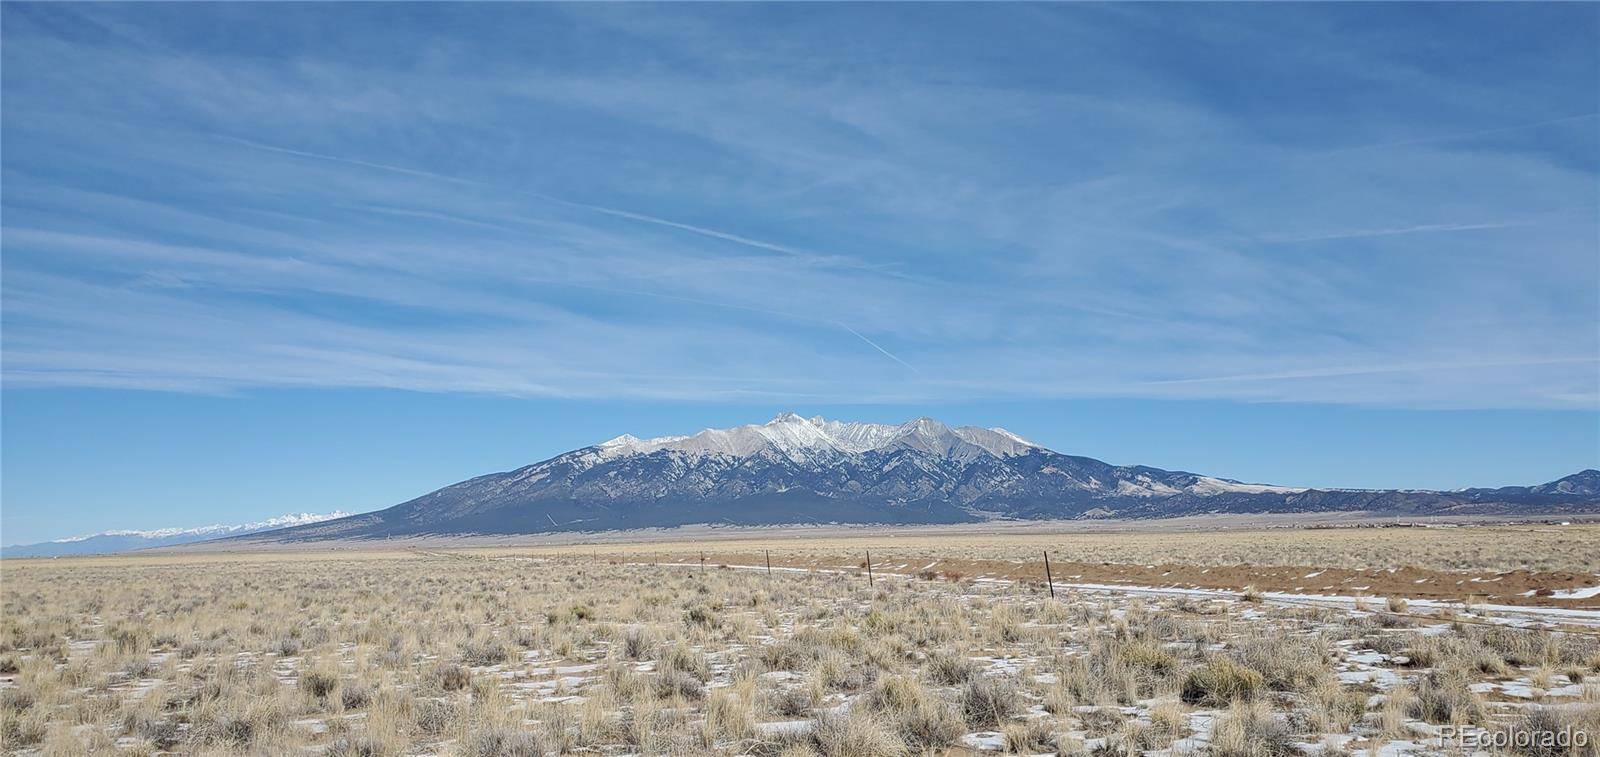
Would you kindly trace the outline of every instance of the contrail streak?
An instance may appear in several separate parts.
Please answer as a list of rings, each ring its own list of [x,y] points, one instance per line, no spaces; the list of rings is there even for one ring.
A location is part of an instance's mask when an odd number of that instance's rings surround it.
[[[912,371],[916,373],[921,373],[916,368],[849,326],[841,322],[834,322],[839,326],[857,337],[872,347],[879,352]]]
[[[876,268],[849,259],[815,254],[783,245],[750,238],[715,229],[680,222],[621,209],[569,200],[563,198],[529,190],[509,190],[545,201],[639,222],[676,229],[749,247],[782,254],[811,262],[837,264],[870,270]],[[306,158],[327,161],[464,185],[504,190],[489,183],[417,169],[277,146],[224,135],[224,140],[253,149]]]
[[[579,202],[527,190],[513,190],[546,201],[622,218],[681,230],[750,247],[783,254],[813,262],[848,263],[855,267],[873,269],[853,261],[817,255],[781,245],[708,228],[619,209]],[[252,149],[344,164],[465,185],[496,188],[488,183],[411,168],[277,146],[224,135],[223,139]],[[747,310],[816,323],[828,322],[792,313],[649,292],[631,292],[637,294],[690,301],[715,306]],[[920,373],[916,368],[843,322],[832,321],[837,325],[855,336],[883,355],[914,372]]]
[[[486,187],[491,186],[481,182],[410,168],[341,157],[332,155],[298,150],[261,143],[234,137],[224,136],[220,138],[252,149],[334,162],[444,181],[461,184]]]
[[[618,209],[577,202],[535,193],[531,193],[544,199],[566,205],[617,217],[674,228],[709,237],[729,241],[756,248],[808,259],[817,259],[822,257],[780,245],[707,228]]]

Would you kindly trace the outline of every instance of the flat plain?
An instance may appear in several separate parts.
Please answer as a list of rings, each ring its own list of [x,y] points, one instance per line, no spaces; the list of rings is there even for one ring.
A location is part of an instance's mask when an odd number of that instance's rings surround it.
[[[1166,530],[1031,533],[1026,530],[815,533],[730,532],[708,537],[455,548],[446,544],[369,545],[335,551],[186,552],[0,563],[0,734],[6,753],[263,754],[969,754],[1454,754],[1496,750],[1534,754],[1596,754],[1600,707],[1600,527],[1529,525],[1495,527]],[[1044,553],[1050,553],[1054,595],[1044,580]]]

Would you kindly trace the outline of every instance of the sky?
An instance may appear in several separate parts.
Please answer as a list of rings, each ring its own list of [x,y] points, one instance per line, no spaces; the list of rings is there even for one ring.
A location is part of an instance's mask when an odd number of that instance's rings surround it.
[[[1008,428],[1062,452],[1286,485],[1432,487],[1533,484],[1600,464],[1600,9],[1600,4],[750,4],[8,4],[0,5],[0,249],[0,542],[19,543],[101,530],[244,522],[287,512],[377,509],[476,474],[508,469],[626,432],[644,436],[763,421],[782,410],[880,422],[922,417]]]

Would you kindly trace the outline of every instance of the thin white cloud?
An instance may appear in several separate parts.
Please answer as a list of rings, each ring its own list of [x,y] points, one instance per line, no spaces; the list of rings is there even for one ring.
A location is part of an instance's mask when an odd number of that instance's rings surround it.
[[[1429,233],[1440,233],[1504,229],[1528,225],[1521,222],[1498,223],[1426,224],[1402,227],[1370,229],[1355,229],[1292,235],[1262,235],[1261,240],[1269,242],[1302,242],[1394,236]]]
[[[841,256],[820,255],[790,246],[765,241],[711,228],[681,222],[641,213],[595,204],[574,201],[535,191],[497,188],[494,184],[470,179],[400,166],[294,149],[231,137],[222,138],[249,148],[306,158],[334,162],[417,177],[514,193],[566,206],[610,216],[683,231],[756,249],[778,253],[820,264],[843,264],[862,269],[878,269]]]
[[[1418,145],[1440,143],[1494,135],[1600,118],[1600,112],[1591,112],[1555,118],[1484,129],[1435,135],[1410,139],[1367,144],[1341,148],[1323,153],[1325,155],[1338,155],[1366,151]]]
[[[1148,381],[1143,383],[1154,386],[1191,384],[1276,381],[1404,373],[1410,373],[1532,366],[1600,364],[1600,357],[1560,357],[1556,358],[1517,358],[1493,360],[1450,361],[1377,365],[1322,367],[1298,370],[1263,373],[1197,377]]]

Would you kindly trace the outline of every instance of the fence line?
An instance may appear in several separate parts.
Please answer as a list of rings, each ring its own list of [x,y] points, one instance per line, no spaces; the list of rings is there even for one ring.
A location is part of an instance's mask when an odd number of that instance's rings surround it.
[[[1545,633],[1600,638],[1600,631],[1520,626],[1470,618],[1450,617],[1367,607],[1360,597],[1354,597],[1350,610],[1395,617]],[[1108,583],[1091,588],[1072,584],[1064,584],[1067,588],[1082,591],[1137,594],[1141,593],[1160,594],[1167,596],[1202,596],[1248,602],[1243,592],[1218,589],[1167,589],[1129,585],[1123,589]],[[1313,600],[1276,596],[1263,596],[1254,601],[1324,610],[1337,610],[1341,607]],[[1051,574],[1048,551],[1044,552],[1046,582],[1051,598],[1055,598],[1055,583]],[[786,568],[785,572],[845,574],[847,570],[809,568],[804,569]],[[870,587],[876,585],[870,550],[866,550],[865,566]],[[1024,586],[1030,583],[1020,579],[983,579],[989,582]],[[763,566],[723,563],[718,567],[758,570]],[[770,550],[764,550],[766,575],[770,578],[772,574]],[[1516,612],[1501,609],[1487,610],[1480,608],[1476,611],[1481,614]],[[908,580],[917,578],[915,574],[887,573]],[[704,575],[705,555],[701,552],[700,571]],[[665,563],[667,567],[681,567],[686,564]],[[1472,604],[1462,603],[1463,609],[1471,609]],[[1441,606],[1441,611],[1454,609]]]
[[[1361,597],[1352,597],[1351,610],[1394,617],[1547,633],[1600,638],[1600,631],[1520,626],[1470,618],[1450,617],[1367,607]],[[1130,585],[1123,587],[1112,584],[1102,584],[1091,588],[1072,584],[1063,584],[1068,588],[1080,591],[1138,594],[1142,593],[1169,596],[1201,596],[1246,601],[1243,590],[1237,592],[1223,589],[1168,589]],[[1335,610],[1341,607],[1324,601],[1277,596],[1262,596],[1260,602],[1322,610]],[[411,548],[411,552],[427,557],[469,560],[480,556]],[[1047,549],[1043,555],[1046,583],[1051,599],[1057,597]],[[866,550],[866,570],[870,586],[876,586],[870,551]],[[693,563],[660,563],[652,557],[651,567],[694,567]],[[1018,585],[1030,585],[1028,581],[1020,579],[984,579],[991,582]],[[1494,613],[1516,613],[1516,610],[1499,609],[1487,610],[1479,606],[1476,612],[1487,617]],[[763,550],[766,576],[772,577],[770,550]],[[807,568],[802,572],[844,574],[845,570]],[[704,576],[707,557],[702,550],[698,560],[699,575]],[[720,567],[754,570],[764,566],[724,564]],[[914,574],[888,573],[909,580],[917,578]],[[1468,611],[1474,607],[1470,602],[1462,602],[1461,608]],[[573,556],[557,553],[555,559],[567,559]],[[1529,615],[1537,615],[1538,607],[1530,607]],[[784,572],[800,572],[802,569],[784,568]],[[1453,610],[1452,606],[1441,606],[1439,610]],[[1560,617],[1550,619],[1561,623]],[[1579,611],[1589,611],[1582,608],[1573,608]],[[1384,597],[1372,597],[1378,601]]]

